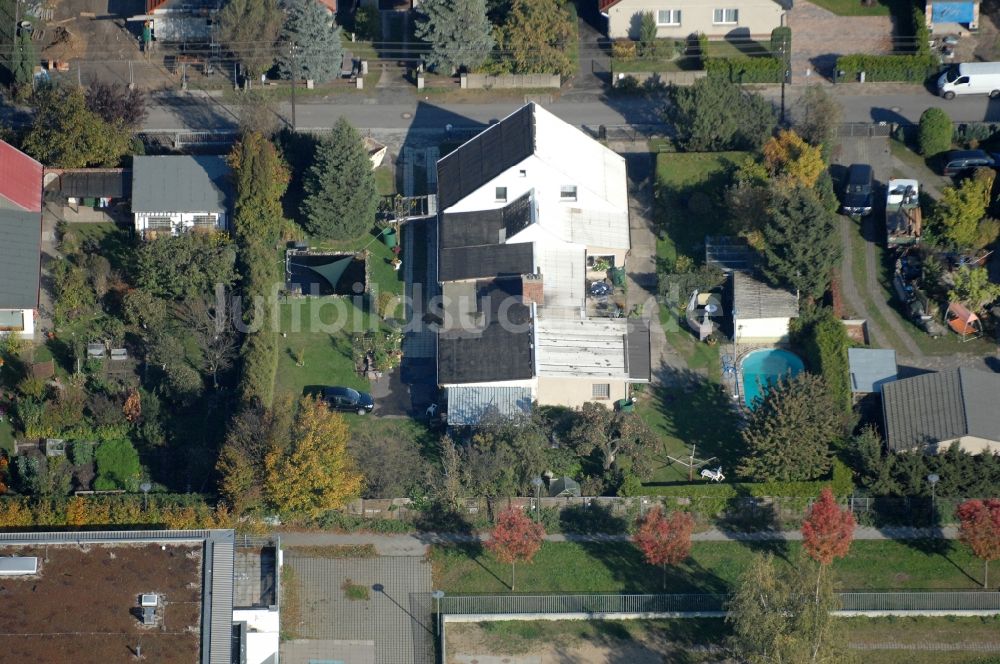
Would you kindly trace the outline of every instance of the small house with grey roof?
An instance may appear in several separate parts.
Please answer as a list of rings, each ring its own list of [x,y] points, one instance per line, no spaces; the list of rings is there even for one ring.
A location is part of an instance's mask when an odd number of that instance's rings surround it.
[[[787,341],[791,319],[797,317],[799,312],[797,293],[785,289],[772,286],[759,279],[752,271],[733,270],[731,276],[733,300],[732,318],[736,343],[774,343]]]
[[[0,335],[12,334],[25,338],[33,338],[35,313],[38,306],[40,275],[42,186],[43,168],[40,163],[5,142],[0,141]]]
[[[227,229],[232,195],[231,171],[223,156],[194,156],[166,155],[162,156],[136,156],[133,161],[132,178],[132,210],[136,231],[143,237],[149,239],[164,235],[175,235],[195,229],[223,231]]]
[[[441,286],[441,324],[437,337],[437,383],[447,391],[450,424],[476,424],[477,404],[488,403],[490,412],[513,416],[524,412],[526,402],[576,407],[591,400],[608,406],[631,396],[631,385],[650,380],[649,325],[643,320],[595,314],[591,299],[594,284],[605,281],[609,267],[623,268],[630,249],[629,213],[625,161],[621,156],[531,102],[438,160],[438,281]]]
[[[942,452],[955,443],[969,453],[1000,452],[1000,374],[960,368],[894,381],[882,385],[883,411],[887,444],[890,450],[897,452],[911,451]]]

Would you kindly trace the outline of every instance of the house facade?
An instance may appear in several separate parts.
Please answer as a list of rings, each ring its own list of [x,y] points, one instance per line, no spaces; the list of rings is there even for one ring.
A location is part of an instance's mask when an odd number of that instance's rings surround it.
[[[132,210],[136,232],[150,240],[160,235],[175,235],[195,229],[221,231],[227,230],[232,187],[230,170],[224,157],[214,156],[138,156],[134,158],[132,174]]]
[[[657,38],[685,39],[692,35],[703,34],[711,39],[734,38],[768,38],[773,29],[784,25],[785,8],[773,0],[717,0],[714,4],[688,0],[598,0],[599,11],[607,18],[607,33],[610,38],[638,39],[643,14],[652,13],[657,24]]]
[[[505,416],[523,410],[524,401],[575,407],[592,400],[609,406],[630,396],[630,384],[649,381],[649,331],[645,321],[598,314],[591,291],[594,282],[604,282],[610,268],[623,268],[630,248],[625,159],[532,102],[438,161],[438,281],[441,286],[441,324],[437,336],[438,382],[448,393],[450,418],[452,403],[460,406],[456,411],[481,413],[490,406]]]
[[[732,319],[735,336],[737,343],[779,343],[788,341],[791,319],[798,316],[798,297],[796,293],[766,284],[755,276],[752,271],[733,270],[731,274],[733,299]]]
[[[956,444],[969,453],[1000,452],[1000,411],[997,407],[997,396],[1000,392],[1000,374],[960,368],[889,382],[882,386],[883,413],[887,445],[893,452],[910,452],[941,453]]]
[[[34,337],[39,291],[41,244],[41,218],[43,167],[40,163],[5,142],[0,141],[0,335],[14,334],[26,339]]]

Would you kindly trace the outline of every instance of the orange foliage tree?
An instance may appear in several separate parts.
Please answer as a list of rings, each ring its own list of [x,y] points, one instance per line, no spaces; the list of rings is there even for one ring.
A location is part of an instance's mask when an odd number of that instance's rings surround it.
[[[500,562],[511,564],[512,570],[511,591],[515,588],[515,562],[530,562],[539,549],[546,533],[541,524],[537,523],[531,519],[521,510],[515,507],[509,507],[499,514],[486,546]]]
[[[694,519],[689,513],[679,511],[666,515],[660,506],[656,506],[636,521],[636,533],[632,541],[642,553],[647,564],[661,566],[663,573],[663,586],[665,589],[667,565],[676,566],[689,557],[691,546],[691,537],[694,526]]]
[[[988,587],[988,565],[990,561],[1000,559],[1000,500],[996,499],[981,500],[973,499],[960,504],[955,512],[960,523],[959,532],[960,540],[969,547],[974,555],[984,561],[984,577],[983,588]]]
[[[363,480],[347,450],[349,430],[345,420],[339,413],[331,412],[323,401],[307,398],[302,401],[292,432],[291,440],[287,449],[277,449],[270,452],[265,460],[267,492],[272,502],[286,512],[316,516],[326,511],[340,508],[361,492]]]
[[[849,510],[840,508],[837,504],[831,489],[827,487],[822,490],[819,498],[811,507],[802,525],[803,551],[820,564],[817,576],[816,597],[819,602],[820,583],[823,571],[834,559],[846,557],[852,541],[855,524],[853,515]]]

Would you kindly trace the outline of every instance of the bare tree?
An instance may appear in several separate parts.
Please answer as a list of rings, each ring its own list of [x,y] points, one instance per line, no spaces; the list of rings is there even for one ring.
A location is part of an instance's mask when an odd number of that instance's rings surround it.
[[[212,375],[213,387],[218,388],[218,373],[230,367],[236,355],[236,339],[223,298],[214,303],[202,298],[189,298],[178,305],[176,313],[178,318],[185,326],[188,332],[196,342],[201,354],[201,370]]]

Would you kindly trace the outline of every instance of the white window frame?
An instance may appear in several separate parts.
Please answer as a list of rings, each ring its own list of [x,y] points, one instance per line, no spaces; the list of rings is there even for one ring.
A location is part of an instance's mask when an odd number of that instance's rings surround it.
[[[566,202],[574,202],[578,200],[578,189],[577,185],[562,185],[560,188],[560,200]]]
[[[610,383],[596,383],[592,385],[592,399],[597,400],[610,400]]]
[[[713,10],[713,25],[739,25],[739,8],[718,8]],[[732,20],[728,20],[727,14],[731,13]]]
[[[495,189],[495,200],[498,202],[507,202],[508,198],[508,188],[505,186],[496,186]]]
[[[676,27],[681,26],[682,17],[682,13],[680,9],[662,9],[656,11],[656,24],[660,27]],[[668,20],[665,22],[661,21],[661,18],[664,13],[668,16]]]

